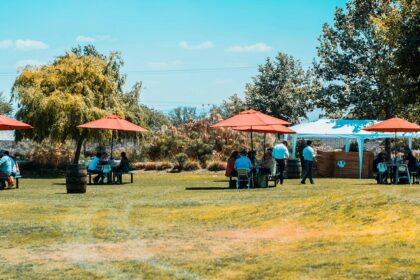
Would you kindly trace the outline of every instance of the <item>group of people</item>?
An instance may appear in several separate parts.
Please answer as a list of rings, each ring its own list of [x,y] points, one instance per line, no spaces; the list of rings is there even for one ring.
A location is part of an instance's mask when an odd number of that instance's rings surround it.
[[[17,163],[14,158],[10,155],[8,151],[2,150],[0,150],[0,189],[2,189],[6,188],[6,182],[8,187],[10,188],[14,186],[14,177],[20,173],[19,167]]]
[[[125,152],[121,152],[120,157],[121,155],[121,160],[117,166],[112,166],[112,162],[110,161],[107,152],[102,153],[98,152],[89,162],[87,170],[90,173],[98,175],[94,177],[93,180],[95,184],[103,184],[106,175],[112,172],[114,176],[113,176],[112,180],[117,183],[121,181],[121,176],[117,176],[117,172],[128,172],[130,169],[130,163]],[[105,167],[110,167],[107,169],[103,168]]]
[[[272,171],[275,161],[276,165],[276,181],[277,179],[281,185],[284,181],[284,174],[286,165],[286,161],[289,157],[288,142],[286,141],[278,142],[272,149],[271,147],[266,150],[260,161],[259,168],[259,175],[268,175],[272,174]],[[255,151],[247,152],[245,149],[240,152],[234,150],[228,159],[225,174],[228,177],[233,177],[237,176],[237,169],[245,169],[249,173],[255,171],[256,163],[256,155]],[[306,184],[306,179],[309,178],[311,184],[314,184],[312,171],[312,167],[315,155],[314,149],[312,147],[312,141],[307,141],[307,144],[303,151],[304,165],[304,170],[301,182],[302,184]]]
[[[386,152],[380,152],[374,160],[373,165],[373,171],[376,175],[376,180],[378,184],[388,184],[388,177],[392,180],[393,174],[391,174],[391,170],[388,169],[387,162],[390,160]],[[408,170],[411,174],[419,174],[420,170],[419,163],[417,159],[414,155],[412,151],[409,147],[405,147],[404,152],[403,159],[403,163],[407,164]]]
[[[277,168],[276,176],[280,184],[283,184],[284,178],[284,172],[286,165],[286,161],[289,157],[288,142],[283,140],[282,143],[278,143],[272,150],[272,157],[275,159]],[[303,163],[303,173],[301,181],[301,184],[306,184],[306,180],[309,178],[310,183],[314,185],[313,174],[313,162],[315,158],[315,152],[312,146],[312,141],[308,140],[306,143],[306,147],[303,150],[302,154],[304,162]]]

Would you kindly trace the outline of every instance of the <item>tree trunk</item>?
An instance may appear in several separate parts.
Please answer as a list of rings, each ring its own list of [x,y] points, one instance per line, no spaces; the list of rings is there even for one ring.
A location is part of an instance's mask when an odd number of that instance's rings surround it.
[[[78,164],[80,157],[81,150],[83,145],[83,143],[87,135],[87,131],[85,128],[77,141],[77,144],[75,153],[74,157],[73,164]]]

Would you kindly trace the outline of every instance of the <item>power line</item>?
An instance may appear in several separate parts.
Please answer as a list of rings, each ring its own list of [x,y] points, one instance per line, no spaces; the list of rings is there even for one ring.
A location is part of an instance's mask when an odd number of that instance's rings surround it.
[[[188,72],[196,73],[213,72],[234,71],[253,70],[257,69],[257,67],[251,66],[244,66],[242,67],[225,67],[203,68],[195,68],[173,69],[150,70],[143,69],[141,70],[132,70],[122,71],[125,73],[141,73],[145,74],[174,73],[190,73]],[[0,72],[0,77],[11,76],[16,76],[20,73],[6,72]]]

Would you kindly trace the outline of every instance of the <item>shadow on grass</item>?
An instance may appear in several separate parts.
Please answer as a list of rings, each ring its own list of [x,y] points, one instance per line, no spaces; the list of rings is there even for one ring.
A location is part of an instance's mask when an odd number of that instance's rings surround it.
[[[225,182],[226,183],[230,181],[227,179],[223,179],[221,180],[214,180],[211,182]]]
[[[185,190],[229,190],[229,188],[227,187],[189,187],[185,188]]]

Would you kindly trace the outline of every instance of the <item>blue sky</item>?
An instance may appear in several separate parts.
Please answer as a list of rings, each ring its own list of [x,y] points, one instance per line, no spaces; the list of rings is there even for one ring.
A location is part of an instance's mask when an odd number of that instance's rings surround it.
[[[133,1],[127,0],[113,1],[85,0],[49,1],[45,0],[31,1],[0,1],[1,15],[0,20],[0,89],[7,97],[20,67],[29,64],[39,64],[51,62],[55,57],[77,45],[94,44],[101,52],[120,51],[125,61],[123,72],[127,74],[127,90],[137,81],[143,81],[142,102],[149,106],[165,111],[177,106],[195,106],[207,108],[208,104],[219,104],[229,96],[236,93],[243,97],[244,87],[256,73],[258,64],[263,63],[266,57],[273,57],[279,51],[288,53],[301,61],[303,66],[308,67],[316,56],[317,40],[324,22],[332,22],[335,6],[344,7],[345,0],[241,0],[205,0],[188,0]]]

